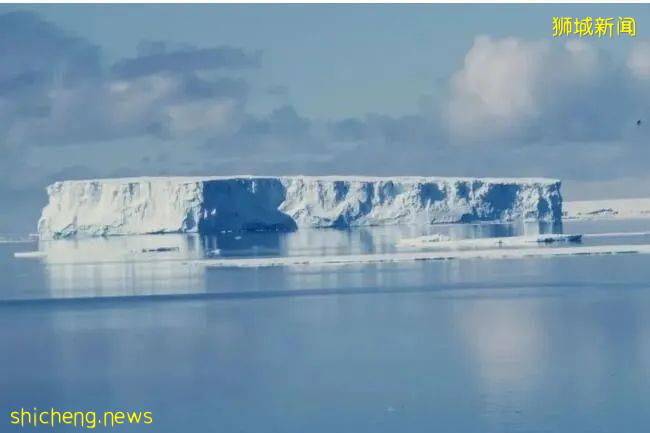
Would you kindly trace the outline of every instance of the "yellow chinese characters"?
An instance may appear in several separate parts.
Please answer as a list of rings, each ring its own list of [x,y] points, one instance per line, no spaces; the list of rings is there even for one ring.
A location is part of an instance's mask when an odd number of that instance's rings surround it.
[[[553,29],[554,31],[553,37],[565,35],[567,36],[571,34],[572,30],[572,17],[553,17],[554,25]]]
[[[622,33],[627,33],[631,36],[636,36],[636,29],[635,20],[630,17],[623,18],[619,17],[619,20],[617,24],[617,34],[619,35]]]
[[[613,24],[612,22],[613,18],[604,19],[600,17],[595,19],[595,31],[599,38],[603,36],[606,36],[609,31],[609,37],[611,38],[612,34],[612,30]]]
[[[596,36],[600,38],[604,36],[611,38],[614,33],[614,18],[604,18],[600,17],[596,18],[587,17],[582,19],[569,17],[553,17],[553,37],[577,35],[581,38],[584,36]],[[619,17],[616,26],[616,36],[626,34],[630,36],[636,36],[636,24],[634,18],[630,17]]]
[[[588,35],[593,36],[593,22],[592,18],[588,17],[582,20],[578,20],[576,17],[575,25],[575,29],[574,33],[579,35],[580,39],[584,35]]]

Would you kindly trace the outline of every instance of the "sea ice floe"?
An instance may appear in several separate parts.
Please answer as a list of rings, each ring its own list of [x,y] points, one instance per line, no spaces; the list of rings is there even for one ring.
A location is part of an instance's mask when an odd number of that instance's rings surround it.
[[[577,219],[581,220],[600,219],[611,219],[650,218],[650,198],[634,198],[632,199],[613,199],[599,200],[577,201],[567,201],[563,203],[562,218],[568,220]]]
[[[15,258],[43,258],[47,257],[47,253],[42,251],[26,251],[22,252],[15,252],[14,255]]]
[[[176,252],[180,251],[180,247],[176,246],[174,247],[163,247],[149,248],[145,248],[141,249],[142,254],[143,253],[151,253],[172,252]]]
[[[617,232],[595,233],[583,234],[583,238],[600,238],[623,237],[637,237],[650,236],[650,232]]]
[[[349,255],[311,256],[294,256],[259,258],[233,259],[216,259],[198,260],[194,262],[199,265],[214,268],[236,267],[241,268],[254,268],[284,266],[339,266],[346,265],[396,263],[423,261],[467,259],[514,259],[544,257],[559,257],[584,255],[643,254],[650,254],[650,243],[641,245],[611,245],[571,247],[521,248],[510,249],[506,248],[455,250],[400,253]]]
[[[526,246],[533,244],[576,243],[581,242],[583,235],[577,234],[549,234],[529,236],[496,237],[490,238],[484,238],[462,239],[453,240],[445,235],[436,234],[434,235],[399,240],[396,246],[399,248],[436,249],[452,249],[510,247]]]

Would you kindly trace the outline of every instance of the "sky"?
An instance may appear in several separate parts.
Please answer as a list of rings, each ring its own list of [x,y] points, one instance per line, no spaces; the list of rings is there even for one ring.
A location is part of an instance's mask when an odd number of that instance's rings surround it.
[[[44,187],[55,180],[142,175],[318,174],[499,176],[541,176],[562,178],[565,199],[649,196],[650,74],[650,8],[645,5],[66,5],[0,5],[0,217],[0,233],[33,229],[46,198]],[[574,17],[634,17],[637,36],[553,38],[553,16]]]

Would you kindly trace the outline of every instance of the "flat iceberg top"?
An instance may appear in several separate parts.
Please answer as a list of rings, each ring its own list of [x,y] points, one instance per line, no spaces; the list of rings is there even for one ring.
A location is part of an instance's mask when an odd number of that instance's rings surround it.
[[[324,175],[320,176],[310,175],[290,175],[276,176],[254,175],[233,175],[229,176],[150,176],[115,178],[102,178],[75,180],[63,180],[55,183],[84,183],[95,182],[111,184],[123,184],[145,182],[163,182],[186,183],[226,180],[270,180],[274,179],[335,182],[333,181],[356,182],[388,182],[388,181],[409,183],[422,182],[471,182],[475,181],[491,183],[512,184],[554,184],[560,182],[560,179],[548,178],[514,178],[505,177],[501,178],[491,177],[457,177],[435,176],[367,176],[345,175]]]

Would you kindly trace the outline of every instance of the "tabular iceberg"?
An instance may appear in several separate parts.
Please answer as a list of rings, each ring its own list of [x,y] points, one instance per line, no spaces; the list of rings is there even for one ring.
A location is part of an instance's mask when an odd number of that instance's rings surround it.
[[[312,228],[402,224],[425,224],[485,221],[508,221],[518,219],[559,221],[563,212],[559,180],[543,179],[441,178],[437,177],[322,177],[300,176],[274,177],[236,176],[230,177],[155,177],[70,181],[56,182],[48,187],[49,202],[42,212],[37,228],[42,239],[48,239],[77,235],[92,236],[183,232],[211,232],[245,230],[293,230],[300,227]]]

